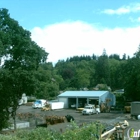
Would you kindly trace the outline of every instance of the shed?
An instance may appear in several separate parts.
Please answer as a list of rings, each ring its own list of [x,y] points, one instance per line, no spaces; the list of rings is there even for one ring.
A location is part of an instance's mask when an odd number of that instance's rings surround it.
[[[64,92],[59,95],[58,96],[58,101],[60,102],[64,102],[64,108],[69,108],[73,107],[77,108],[80,107],[84,107],[86,103],[87,104],[92,104],[99,105],[103,102],[104,103],[108,101],[108,105],[111,106],[116,104],[116,100],[115,95],[108,91],[66,91]]]

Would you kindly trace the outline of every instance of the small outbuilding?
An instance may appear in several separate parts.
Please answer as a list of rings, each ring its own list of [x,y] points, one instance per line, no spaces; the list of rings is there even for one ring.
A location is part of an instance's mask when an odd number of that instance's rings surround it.
[[[64,102],[64,108],[70,108],[74,107],[76,108],[83,107],[87,104],[91,104],[100,105],[102,103],[107,103],[109,107],[110,106],[114,105],[113,106],[116,104],[116,100],[115,95],[108,91],[66,91],[64,92],[59,95],[58,96],[58,101],[60,102]]]

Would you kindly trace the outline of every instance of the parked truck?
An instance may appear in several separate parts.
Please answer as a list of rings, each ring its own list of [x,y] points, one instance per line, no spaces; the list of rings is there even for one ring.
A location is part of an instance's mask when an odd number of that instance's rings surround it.
[[[85,106],[82,112],[83,115],[87,115],[86,114],[88,115],[101,113],[100,112],[100,108],[95,108],[95,106],[93,105],[88,105],[86,106]]]
[[[138,118],[138,117],[140,114],[140,101],[134,101],[136,102],[131,102],[131,116],[137,118]]]
[[[42,99],[39,99],[35,101],[32,106],[34,108],[43,108],[46,104],[46,100]]]

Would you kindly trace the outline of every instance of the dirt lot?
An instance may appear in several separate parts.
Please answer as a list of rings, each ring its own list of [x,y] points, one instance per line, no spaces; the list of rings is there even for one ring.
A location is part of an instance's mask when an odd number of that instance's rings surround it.
[[[128,129],[131,127],[135,129],[133,130],[139,130],[140,128],[140,120],[136,120],[129,118],[130,114],[124,114],[123,112],[119,111],[113,111],[109,113],[103,113],[91,115],[83,115],[75,110],[73,109],[65,109],[50,111],[41,111],[41,109],[34,109],[30,106],[22,106],[18,109],[17,113],[25,113],[29,112],[33,114],[39,115],[43,117],[47,115],[48,116],[54,115],[61,116],[66,116],[68,114],[73,116],[75,120],[76,123],[80,125],[81,124],[85,122],[86,123],[88,123],[93,122],[98,120],[99,121],[105,123],[109,124],[107,125],[113,124],[117,122],[126,120],[128,121],[130,125]],[[64,123],[62,123],[54,125],[50,125],[46,128],[48,129],[52,129],[60,132],[60,130],[64,132],[70,123],[66,122]],[[30,121],[31,126],[35,126],[35,120],[34,122],[32,118]],[[40,119],[39,121],[38,119],[38,123],[41,123]],[[126,129],[125,134],[126,136],[127,131]]]

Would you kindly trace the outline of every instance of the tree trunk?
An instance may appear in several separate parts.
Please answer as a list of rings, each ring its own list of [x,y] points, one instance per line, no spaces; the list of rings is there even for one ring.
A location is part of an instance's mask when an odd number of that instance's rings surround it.
[[[16,132],[17,127],[16,122],[16,112],[14,112],[13,121],[14,119],[14,129]]]

